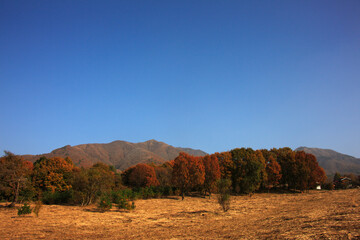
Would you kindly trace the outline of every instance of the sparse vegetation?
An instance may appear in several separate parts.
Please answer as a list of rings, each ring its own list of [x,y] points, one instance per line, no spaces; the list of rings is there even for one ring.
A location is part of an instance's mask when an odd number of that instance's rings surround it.
[[[217,202],[216,197],[212,198],[187,197],[183,202],[180,197],[167,198],[163,199],[136,200],[136,211],[120,211],[113,210],[103,214],[98,213],[95,205],[82,207],[78,206],[44,205],[41,210],[41,218],[16,218],[17,210],[4,207],[9,203],[0,203],[0,235],[2,239],[106,239],[247,239],[360,239],[360,207],[353,207],[353,202],[360,203],[360,193],[358,189],[347,189],[349,190],[325,191],[318,191],[314,190],[304,194],[292,193],[275,194],[271,193],[263,193],[255,194],[250,198],[246,195],[232,196],[231,208],[225,215]]]
[[[227,179],[219,179],[217,183],[218,193],[218,197],[217,195],[218,202],[222,208],[224,212],[227,212],[230,208],[230,200],[231,184],[231,180]]]
[[[121,198],[119,201],[118,206],[119,209],[131,210],[135,209],[135,203],[133,200],[131,204],[130,204],[129,200],[125,198]]]
[[[24,204],[19,209],[18,207],[18,211],[17,213],[19,216],[24,215],[31,214],[32,210],[28,204],[26,203]]]
[[[107,211],[111,209],[112,207],[112,203],[111,199],[108,195],[104,195],[102,196],[101,197],[98,205],[98,209],[101,211]]]

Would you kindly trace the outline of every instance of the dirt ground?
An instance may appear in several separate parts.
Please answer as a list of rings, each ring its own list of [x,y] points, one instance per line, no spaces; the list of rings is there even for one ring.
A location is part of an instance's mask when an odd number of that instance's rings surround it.
[[[115,208],[108,212],[102,213],[96,211],[96,206],[81,207],[71,206],[44,205],[38,217],[33,214],[23,217],[17,216],[17,210],[5,208],[5,203],[0,203],[0,239],[360,239],[360,189],[352,189],[350,190],[326,191],[311,191],[310,193],[284,194],[261,193],[251,196],[237,196],[232,198],[231,209],[225,213],[221,210],[214,195],[211,199],[188,197],[183,201],[177,197],[165,199],[136,200],[136,210],[130,211],[119,210]]]

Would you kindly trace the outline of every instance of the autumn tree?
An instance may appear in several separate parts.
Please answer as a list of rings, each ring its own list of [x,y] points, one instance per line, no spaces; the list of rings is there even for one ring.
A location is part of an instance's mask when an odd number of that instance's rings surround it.
[[[211,154],[213,155],[206,155],[206,156],[202,158],[204,167],[205,169],[205,177],[204,184],[205,194],[205,196],[207,191],[209,193],[209,197],[211,196],[211,192],[215,186],[216,182],[220,179],[221,175],[218,159],[215,154]]]
[[[314,188],[318,185],[325,183],[326,179],[327,179],[326,174],[323,168],[319,166],[318,162],[316,158],[313,154],[307,153],[306,154],[306,161],[309,167],[310,171],[310,176],[308,180],[308,187],[310,188]]]
[[[149,166],[148,164],[140,163],[134,167],[129,175],[129,185],[135,187],[142,187],[157,186],[159,185],[159,181],[157,180],[155,171],[153,166]]]
[[[298,189],[302,191],[308,189],[308,185],[310,180],[311,174],[311,170],[306,158],[306,153],[303,151],[299,151],[295,153],[295,164],[294,168],[295,168],[294,182],[294,186],[295,190]]]
[[[193,190],[201,190],[203,186],[205,179],[205,167],[201,157],[197,157],[189,155],[189,164],[190,184],[192,185],[190,185]]]
[[[5,151],[5,156],[0,158],[0,191],[4,193],[8,196],[12,198],[12,201],[9,207],[13,207],[18,200],[20,190],[24,187],[28,179],[27,180],[26,176],[29,170],[29,164],[25,162],[22,158],[10,152]]]
[[[269,155],[267,160],[266,161],[266,167],[267,177],[266,186],[268,189],[268,190],[272,187],[278,184],[279,184],[280,180],[282,176],[281,171],[281,167],[279,163],[278,163],[273,155]]]
[[[172,181],[175,187],[179,188],[181,193],[182,199],[184,199],[185,193],[192,189],[199,189],[204,184],[205,178],[205,168],[203,163],[201,157],[195,157],[183,152],[180,152],[178,157],[174,161],[172,179]]]
[[[33,182],[37,188],[43,191],[49,191],[53,192],[58,191],[60,192],[69,190],[72,188],[71,183],[72,172],[74,167],[72,160],[68,157],[64,159],[65,158],[56,157],[50,158],[42,157],[34,163],[34,167],[32,177]]]
[[[296,184],[297,168],[295,157],[295,153],[291,148],[285,147],[286,148],[282,148],[276,149],[274,148],[270,150],[276,157],[278,163],[280,164],[282,173],[282,177],[280,181],[280,183],[286,185],[290,188],[295,188]]]
[[[224,179],[230,179],[232,178],[231,174],[234,170],[235,165],[232,159],[232,156],[230,152],[223,152],[219,153],[217,152],[213,154],[218,158],[219,166],[221,174],[221,178]]]
[[[265,188],[269,190],[270,188],[279,183],[280,178],[281,180],[281,175],[280,170],[281,172],[281,167],[276,160],[276,155],[272,152],[266,149],[262,149],[260,150],[264,158],[265,162],[265,167],[264,171],[266,172],[266,177],[263,178],[262,182],[261,187],[265,189]]]
[[[185,193],[189,190],[191,186],[190,171],[190,157],[191,156],[186,153],[182,152],[180,152],[178,157],[176,157],[173,163],[173,166],[172,181],[175,187],[179,188],[183,201]]]

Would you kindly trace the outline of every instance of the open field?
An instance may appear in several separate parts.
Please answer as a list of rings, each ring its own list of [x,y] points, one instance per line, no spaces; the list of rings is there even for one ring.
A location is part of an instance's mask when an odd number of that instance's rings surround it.
[[[5,208],[5,203],[1,203],[0,214],[0,239],[7,239],[220,239],[360,239],[360,190],[355,188],[350,190],[326,191],[313,191],[309,193],[289,194],[256,194],[251,197],[247,196],[232,197],[231,209],[226,213],[222,212],[214,197],[210,199],[188,197],[183,201],[179,198],[140,200],[136,200],[136,209],[132,211],[120,211],[115,208],[108,212],[103,213],[97,212],[95,206],[84,207],[49,205],[44,205],[38,217],[33,214],[23,217],[17,216],[17,210]]]

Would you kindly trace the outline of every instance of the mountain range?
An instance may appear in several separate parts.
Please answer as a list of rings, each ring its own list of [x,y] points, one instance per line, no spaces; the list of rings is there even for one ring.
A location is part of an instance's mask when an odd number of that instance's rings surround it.
[[[87,167],[92,165],[98,162],[102,162],[106,164],[115,166],[116,169],[123,170],[140,163],[148,163],[152,162],[158,164],[174,159],[178,156],[180,152],[186,152],[192,155],[199,156],[203,156],[207,154],[204,151],[187,148],[174,147],[165,143],[154,140],[150,140],[144,142],[134,143],[123,141],[116,141],[105,144],[84,144],[73,146],[68,145],[61,148],[56,149],[49,153],[38,155],[23,155],[24,159],[34,162],[42,156],[50,158],[53,157],[70,157],[73,161],[75,165]]]
[[[299,147],[294,151],[305,151],[306,153],[310,153],[316,156],[320,166],[324,169],[327,175],[333,175],[337,172],[343,174],[347,174],[352,173],[356,175],[360,175],[360,159],[334,151],[335,150],[317,148]]]
[[[115,169],[124,170],[139,163],[153,163],[158,164],[175,159],[180,152],[186,152],[192,155],[199,156],[203,156],[207,154],[205,151],[188,148],[174,147],[165,143],[154,140],[150,140],[144,142],[134,143],[123,141],[114,141],[110,143],[96,144],[84,144],[73,146],[68,145],[54,150],[52,152],[38,155],[24,155],[24,159],[34,162],[42,156],[49,157],[70,157],[73,161],[75,165],[86,167],[90,166],[98,162],[102,162],[106,164],[115,166]],[[344,174],[352,173],[360,176],[360,159],[328,149],[300,147],[294,151],[303,151],[315,155],[320,165],[325,171],[327,175],[333,175],[337,172]]]

